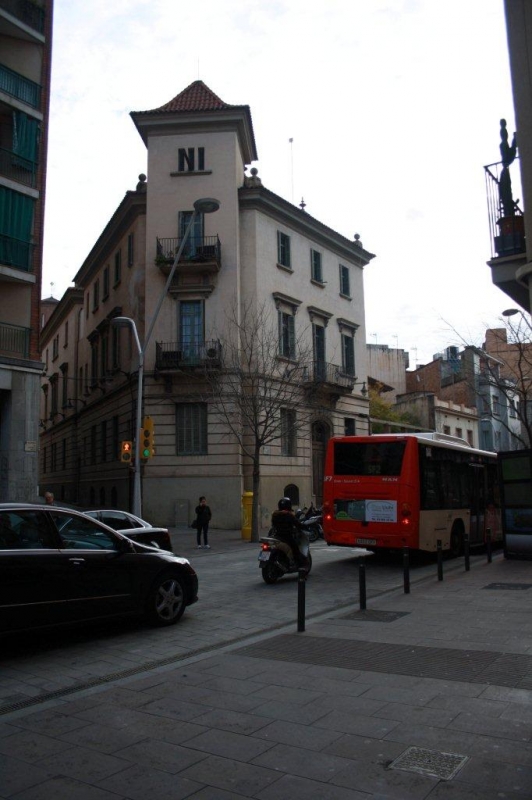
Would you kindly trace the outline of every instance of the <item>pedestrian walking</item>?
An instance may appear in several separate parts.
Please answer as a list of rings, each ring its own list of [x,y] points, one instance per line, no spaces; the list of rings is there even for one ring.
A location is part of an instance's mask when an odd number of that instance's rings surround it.
[[[54,505],[55,503],[54,494],[50,491],[46,491],[44,495],[45,504],[48,505]]]
[[[199,505],[195,508],[196,519],[197,545],[198,549],[210,549],[210,545],[208,543],[208,533],[209,523],[212,516],[210,507],[207,505],[205,496],[201,496],[199,499]],[[201,541],[203,533],[203,546]]]

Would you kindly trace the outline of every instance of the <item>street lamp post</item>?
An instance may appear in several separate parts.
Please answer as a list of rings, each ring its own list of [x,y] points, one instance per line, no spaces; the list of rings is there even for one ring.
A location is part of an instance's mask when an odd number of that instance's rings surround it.
[[[112,319],[112,324],[116,327],[130,327],[133,332],[138,352],[139,363],[138,374],[136,421],[134,473],[133,514],[142,517],[141,467],[140,462],[140,432],[142,420],[144,369],[144,358],[156,321],[165,298],[171,285],[174,274],[197,216],[202,213],[212,213],[218,210],[220,206],[219,201],[213,198],[203,198],[195,201],[193,205],[194,209],[177,251],[165,285],[159,298],[142,345],[141,345],[135,321],[131,318],[120,316]]]

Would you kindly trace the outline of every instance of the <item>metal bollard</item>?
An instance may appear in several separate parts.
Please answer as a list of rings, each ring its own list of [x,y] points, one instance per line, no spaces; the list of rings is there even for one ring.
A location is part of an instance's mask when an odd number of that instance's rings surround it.
[[[405,546],[403,549],[403,565],[404,587],[404,593],[409,595],[410,591],[410,584],[409,561],[409,548]]]
[[[364,558],[359,558],[359,604],[360,610],[366,610],[366,583],[365,562]]]
[[[469,534],[465,534],[464,539],[464,547],[465,567],[465,571],[470,571],[470,545]]]
[[[298,569],[298,602],[297,625],[297,632],[305,632],[305,595],[306,579],[307,571],[303,568]]]
[[[486,547],[487,559],[487,563],[492,563],[492,544],[491,529],[487,527],[486,532]]]
[[[443,557],[442,540],[438,539],[437,542],[437,567],[438,581],[443,581]]]

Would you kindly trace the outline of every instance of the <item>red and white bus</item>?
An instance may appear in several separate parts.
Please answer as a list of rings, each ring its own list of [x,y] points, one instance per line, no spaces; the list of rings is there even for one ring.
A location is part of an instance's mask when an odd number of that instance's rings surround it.
[[[502,539],[496,453],[472,449],[465,440],[437,433],[417,433],[335,437],[329,439],[326,457],[323,490],[323,517],[324,537],[329,545],[378,549],[395,549],[405,547],[425,551],[436,551],[438,539],[442,541],[442,548],[457,556],[463,551],[464,535],[469,534],[471,545],[483,544],[488,527],[493,541]]]

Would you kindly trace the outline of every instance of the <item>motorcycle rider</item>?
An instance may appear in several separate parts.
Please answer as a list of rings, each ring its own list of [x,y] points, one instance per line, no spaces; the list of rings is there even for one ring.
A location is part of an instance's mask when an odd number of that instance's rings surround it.
[[[292,509],[292,504],[290,498],[284,497],[278,501],[278,509],[272,513],[271,524],[275,531],[275,537],[288,547],[283,549],[291,561],[303,565],[306,563],[305,557],[300,553],[297,533],[303,529],[303,525],[297,519]]]

